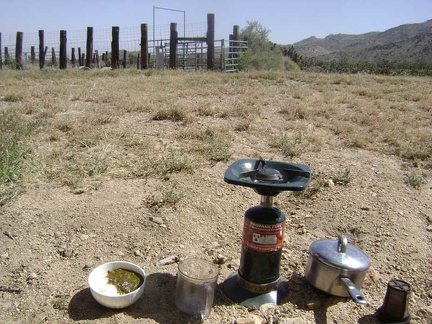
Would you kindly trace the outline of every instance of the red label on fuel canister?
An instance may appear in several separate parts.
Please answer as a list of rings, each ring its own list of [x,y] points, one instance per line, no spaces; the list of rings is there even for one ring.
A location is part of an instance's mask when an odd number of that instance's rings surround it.
[[[246,217],[244,221],[243,238],[243,246],[249,249],[253,250],[257,252],[274,252],[282,249],[283,245],[283,241],[285,225],[285,221],[281,223],[268,224],[264,223],[256,223],[251,221]]]

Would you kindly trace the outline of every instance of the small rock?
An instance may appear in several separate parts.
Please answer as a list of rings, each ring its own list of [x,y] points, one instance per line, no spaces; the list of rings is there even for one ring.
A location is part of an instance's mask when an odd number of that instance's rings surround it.
[[[369,211],[371,208],[368,206],[361,206],[360,209],[365,211]]]
[[[162,266],[171,264],[175,263],[179,261],[179,257],[176,255],[171,255],[173,256],[169,256],[157,262],[156,261],[156,266]]]
[[[428,216],[427,219],[428,222],[431,223],[432,223],[432,216]]]
[[[28,279],[36,279],[37,278],[37,274],[35,272],[31,272],[29,275]]]
[[[430,232],[432,232],[432,225],[430,225],[426,227],[426,230]]]
[[[85,192],[84,188],[78,188],[73,190],[73,194],[77,195],[82,194]]]
[[[9,256],[8,252],[6,252],[0,255],[1,260],[2,259],[8,259],[9,257]]]
[[[118,256],[123,257],[125,254],[121,251],[120,250],[117,254]]]
[[[325,184],[326,187],[333,187],[335,184],[333,180],[334,179],[330,179],[326,181]]]
[[[134,253],[135,256],[141,257],[142,255],[141,251],[140,250],[136,250]]]
[[[229,259],[228,258],[220,254],[216,256],[213,261],[214,264],[223,265],[221,264],[227,263],[225,262]]]
[[[58,251],[61,256],[65,258],[69,258],[73,256],[74,255],[74,251],[72,249],[68,248],[59,248]]]
[[[90,236],[86,234],[82,234],[80,237],[81,240],[84,241],[88,239],[89,237]]]
[[[12,240],[15,240],[14,236],[9,232],[7,231],[5,231],[2,233]]]
[[[321,303],[319,302],[308,302],[307,304],[307,308],[310,310],[315,310],[321,307]]]
[[[164,222],[162,218],[158,217],[151,217],[153,216],[149,217],[150,221],[151,221],[157,224],[162,225],[164,224]]]

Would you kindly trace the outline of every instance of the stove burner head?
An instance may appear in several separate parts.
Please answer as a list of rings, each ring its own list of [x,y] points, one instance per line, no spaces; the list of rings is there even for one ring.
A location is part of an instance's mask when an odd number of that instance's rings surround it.
[[[283,180],[283,176],[282,175],[278,170],[269,168],[265,168],[267,169],[260,169],[256,172],[255,177],[256,181],[269,182],[279,182]]]
[[[311,180],[311,175],[310,168],[306,165],[283,162],[248,159],[242,159],[233,163],[226,171],[224,177],[225,182],[232,184],[253,188],[258,194],[268,196],[275,196],[282,191],[300,191],[305,189]]]

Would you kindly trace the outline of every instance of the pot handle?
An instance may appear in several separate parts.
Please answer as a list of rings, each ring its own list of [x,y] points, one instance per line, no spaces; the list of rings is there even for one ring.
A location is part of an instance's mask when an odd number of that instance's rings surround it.
[[[353,301],[354,301],[359,304],[361,304],[365,306],[369,305],[364,296],[360,291],[353,283],[349,278],[345,277],[339,277],[340,281],[344,284],[348,291]]]

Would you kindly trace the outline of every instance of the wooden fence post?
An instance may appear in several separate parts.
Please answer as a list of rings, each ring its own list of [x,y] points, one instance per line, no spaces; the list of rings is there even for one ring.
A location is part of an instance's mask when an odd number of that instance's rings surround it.
[[[2,61],[2,46],[1,31],[0,34],[0,69],[2,69],[3,62]]]
[[[52,67],[55,67],[56,65],[56,58],[55,49],[53,46],[51,50],[52,63]]]
[[[177,24],[175,23],[171,23],[170,26],[170,47],[169,64],[169,68],[171,69],[175,69],[176,67],[176,61],[177,45],[178,41]]]
[[[235,53],[237,53],[230,56],[233,58],[237,58],[240,56],[238,55],[240,44],[239,45],[240,37],[240,28],[238,25],[234,25],[233,28],[233,34],[229,36],[232,36],[232,41],[230,45],[230,52]]]
[[[8,47],[6,47],[4,48],[5,60],[4,58],[5,62],[5,66],[6,65],[10,64],[10,58],[9,54]]]
[[[71,61],[72,67],[75,67],[76,63],[75,50],[75,48],[71,48]]]
[[[211,13],[210,12],[207,16],[207,69],[209,70],[213,70],[214,68],[214,50],[215,30],[215,15]]]
[[[21,32],[17,32],[16,37],[15,59],[16,61],[16,69],[21,70],[19,69],[23,69],[22,60],[23,42],[23,33]]]
[[[43,69],[45,64],[45,59],[44,42],[44,32],[43,30],[39,30],[39,65],[40,69]]]
[[[111,52],[112,50],[111,57],[111,65],[112,69],[117,69],[119,66],[119,27],[117,26],[113,26],[112,29],[112,35]]]
[[[86,67],[90,68],[93,54],[93,27],[87,27],[87,34],[86,53]]]
[[[30,58],[31,64],[33,64],[35,63],[35,46],[31,46],[31,60]]]
[[[67,37],[66,32],[65,30],[61,30],[60,33],[60,46],[59,61],[59,65],[60,69],[66,69],[67,67],[67,46],[66,48],[67,42]]]
[[[78,47],[78,62],[79,66],[83,66],[83,62],[82,57],[81,49],[82,48]]]
[[[141,46],[140,59],[141,69],[148,69],[149,65],[148,58],[148,29],[147,24],[141,24]]]
[[[238,25],[234,25],[233,28],[233,36],[235,41],[239,41],[240,39],[240,27]]]

